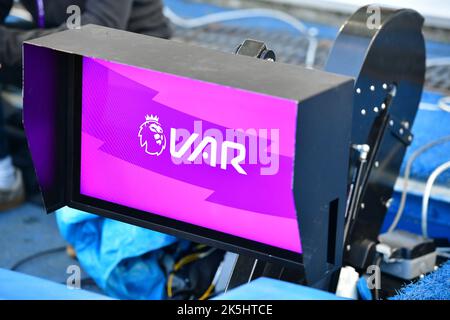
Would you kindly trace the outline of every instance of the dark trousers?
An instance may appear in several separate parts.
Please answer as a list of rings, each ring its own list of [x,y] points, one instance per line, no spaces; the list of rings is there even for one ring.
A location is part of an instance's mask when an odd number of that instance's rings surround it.
[[[7,138],[5,130],[4,118],[3,105],[2,99],[0,97],[0,161],[9,155],[9,151]]]
[[[11,85],[16,87],[21,88],[22,84],[22,66],[7,66],[3,65],[0,69],[0,94],[2,91],[4,86]],[[0,98],[0,161],[9,155],[9,149],[8,142],[5,129],[5,124],[3,104],[1,97]],[[33,26],[28,22],[19,21],[13,24],[7,26],[17,29],[29,29]],[[0,25],[4,25],[1,22]]]
[[[2,91],[4,86],[9,85],[15,86],[20,88],[22,80],[21,79],[21,67],[9,67],[3,66],[0,70],[0,94]],[[3,102],[0,96],[0,160],[3,159],[9,155],[9,150],[6,132],[5,131],[5,124]]]

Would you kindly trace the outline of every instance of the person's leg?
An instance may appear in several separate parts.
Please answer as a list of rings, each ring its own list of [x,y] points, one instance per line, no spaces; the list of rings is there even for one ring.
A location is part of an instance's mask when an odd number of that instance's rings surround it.
[[[4,113],[2,100],[0,95],[0,211],[11,209],[21,204],[25,199],[24,185],[21,171],[14,167],[11,155],[10,156],[4,120]],[[0,94],[1,92],[1,84],[0,86]]]
[[[8,143],[6,134],[5,130],[3,108],[2,100],[0,97],[0,189],[8,189],[14,183],[15,179],[15,169],[12,163],[12,159],[9,153]],[[1,86],[0,91],[1,93]]]
[[[9,151],[8,146],[5,129],[4,126],[4,119],[3,106],[1,96],[0,98],[0,161],[9,155]],[[0,87],[0,95],[1,93],[1,85]]]

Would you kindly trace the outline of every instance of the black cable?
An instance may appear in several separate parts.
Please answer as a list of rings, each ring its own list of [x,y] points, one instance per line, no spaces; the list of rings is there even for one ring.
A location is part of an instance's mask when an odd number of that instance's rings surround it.
[[[62,246],[60,247],[54,248],[38,252],[22,259],[15,263],[15,264],[9,269],[14,271],[24,264],[35,259],[43,256],[60,252],[66,250],[66,246]]]
[[[383,259],[383,255],[382,254],[378,254],[377,258],[376,256],[375,264],[378,268],[379,269],[380,269],[381,263]],[[380,295],[379,291],[380,291],[375,285],[374,292],[374,300],[380,300]],[[381,277],[381,274],[380,275]]]

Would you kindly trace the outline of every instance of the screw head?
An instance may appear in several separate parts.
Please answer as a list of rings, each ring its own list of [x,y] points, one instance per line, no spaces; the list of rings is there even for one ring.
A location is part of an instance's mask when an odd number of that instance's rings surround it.
[[[386,208],[390,208],[391,204],[392,206],[393,199],[391,198],[389,198],[386,202],[385,204]]]

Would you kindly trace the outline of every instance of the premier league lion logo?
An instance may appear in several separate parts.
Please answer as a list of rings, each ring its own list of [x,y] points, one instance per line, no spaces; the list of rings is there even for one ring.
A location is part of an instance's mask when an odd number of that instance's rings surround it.
[[[138,135],[140,139],[140,146],[144,148],[146,153],[158,156],[162,154],[166,147],[166,138],[164,134],[163,128],[159,122],[158,116],[146,115],[145,120],[146,120],[140,127]]]

